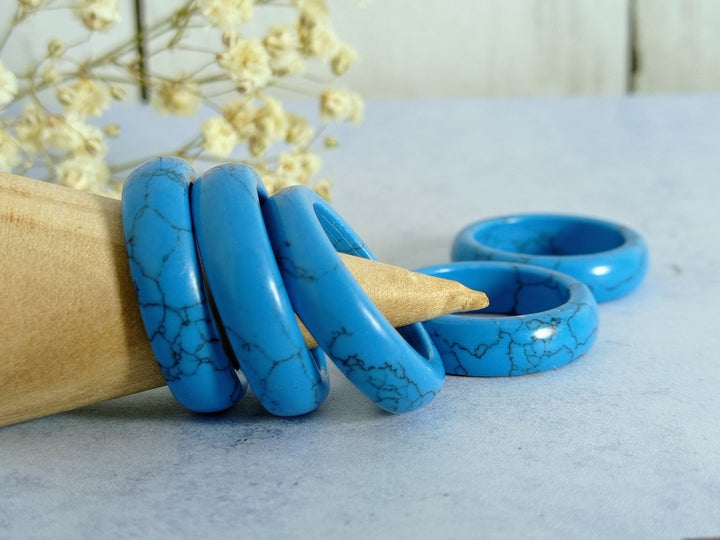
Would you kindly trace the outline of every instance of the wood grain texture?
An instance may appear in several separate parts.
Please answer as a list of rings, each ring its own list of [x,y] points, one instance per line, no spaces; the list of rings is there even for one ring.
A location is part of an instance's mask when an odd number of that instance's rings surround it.
[[[144,330],[129,269],[123,234],[119,201],[0,172],[0,272],[3,288],[0,298],[0,315],[4,321],[0,345],[0,426],[154,388],[165,384],[155,361]],[[473,291],[456,282],[414,273],[402,268],[342,254],[342,260],[370,298],[393,325],[402,326],[453,312],[487,307],[488,300],[484,293]],[[306,341],[314,345],[312,337],[305,331]]]
[[[156,365],[139,316],[139,310],[129,274],[118,201],[0,173],[0,274],[4,277],[0,311],[4,321],[0,357],[2,364],[0,383],[0,425],[53,413],[163,385],[164,381]]]
[[[715,92],[720,90],[720,3],[716,0],[635,0],[636,34],[636,51],[638,62],[638,69],[634,79],[634,89],[639,92]]]

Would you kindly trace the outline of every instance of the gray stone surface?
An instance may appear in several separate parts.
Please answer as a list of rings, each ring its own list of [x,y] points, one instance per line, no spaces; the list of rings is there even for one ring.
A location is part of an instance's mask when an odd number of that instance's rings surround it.
[[[236,538],[677,538],[720,534],[720,368],[715,311],[720,303],[718,232],[720,228],[720,97],[650,97],[449,101],[389,101],[369,103],[364,127],[336,130],[343,146],[327,154],[324,172],[335,180],[335,206],[383,261],[413,267],[447,261],[453,234],[470,221],[493,215],[533,211],[574,212],[619,221],[637,229],[648,241],[652,261],[645,282],[627,298],[600,305],[600,332],[590,353],[557,371],[516,378],[482,379],[450,377],[436,399],[423,409],[404,415],[388,415],[369,402],[333,368],[330,398],[315,412],[297,419],[272,418],[251,395],[225,414],[203,417],[182,410],[164,388],[0,429],[0,535],[4,538]],[[138,134],[138,148],[157,135]]]

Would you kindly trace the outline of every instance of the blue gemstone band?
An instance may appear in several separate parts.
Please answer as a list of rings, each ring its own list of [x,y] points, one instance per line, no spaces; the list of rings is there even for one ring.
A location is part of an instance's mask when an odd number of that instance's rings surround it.
[[[565,274],[539,267],[498,262],[464,262],[428,267],[418,270],[426,274],[458,281],[471,288],[485,291],[490,299],[490,307],[476,314],[447,315],[423,323],[441,356],[447,374],[492,377],[522,375],[544,371],[562,366],[574,360],[587,351],[595,340],[598,326],[598,307],[593,295],[584,284]]]
[[[270,237],[287,290],[296,311],[320,345],[347,377],[367,396],[387,411],[398,413],[416,409],[432,400],[443,384],[445,375],[441,359],[421,325],[416,324],[395,330],[374,305],[339,259],[337,251],[373,259],[373,255],[353,230],[317,195],[303,187],[290,187],[271,196],[262,208]]]
[[[638,233],[631,229],[608,221],[585,217],[553,214],[528,214],[493,218],[477,222],[466,227],[456,237],[452,248],[451,257],[453,261],[488,260],[535,265],[556,270],[572,276],[586,284],[600,303],[619,298],[634,290],[643,279],[648,267],[648,251],[646,243]]]
[[[197,244],[206,275],[207,284],[229,343],[245,376],[258,399],[269,412],[283,416],[301,415],[316,409],[328,395],[329,383],[324,353],[318,348],[309,351],[305,345],[279,272],[266,230],[260,206],[268,197],[266,189],[255,172],[247,166],[226,164],[210,170],[193,183],[191,191],[191,208]]]
[[[225,353],[203,289],[202,276],[194,239],[189,202],[189,185],[195,174],[192,168],[180,159],[164,157],[148,162],[133,171],[124,185],[122,199],[122,219],[132,278],[137,292],[142,318],[155,356],[172,393],[183,406],[197,412],[213,412],[227,409],[245,393],[245,386]]]

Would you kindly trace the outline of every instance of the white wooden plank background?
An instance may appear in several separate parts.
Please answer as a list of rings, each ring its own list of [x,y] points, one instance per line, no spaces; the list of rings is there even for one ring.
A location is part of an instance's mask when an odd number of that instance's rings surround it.
[[[720,92],[720,0],[677,0],[669,1],[647,0],[635,0],[637,19],[637,44],[639,68],[634,80],[634,89],[639,92]]]
[[[622,93],[626,89],[628,33],[626,0],[478,0],[430,1],[397,0],[386,2],[376,0],[360,11],[352,2],[334,2],[338,33],[359,46],[363,63],[348,74],[348,84],[369,96],[446,96],[584,93]]]
[[[349,0],[329,0],[338,34],[359,49],[363,60],[346,77],[345,84],[369,97],[398,96],[425,96],[436,97],[486,95],[582,94],[617,94],[632,90],[642,92],[707,92],[720,90],[720,0],[500,0],[423,0],[369,0],[364,8]],[[3,61],[14,68],[22,67],[29,58],[38,56],[51,36],[78,36],[80,26],[55,10],[51,15],[27,24],[2,52]],[[123,22],[109,34],[93,39],[95,51],[133,31],[132,0],[120,0]],[[0,1],[0,31],[14,10],[15,0]],[[145,0],[150,19],[171,3],[158,0]],[[630,74],[630,51],[634,45],[639,61],[638,72]],[[168,71],[184,68],[164,59],[156,67]],[[631,12],[636,16],[634,39],[631,30]]]

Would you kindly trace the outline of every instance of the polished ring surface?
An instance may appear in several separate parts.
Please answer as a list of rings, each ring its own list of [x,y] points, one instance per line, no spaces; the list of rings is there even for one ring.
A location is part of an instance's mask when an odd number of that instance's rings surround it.
[[[555,270],[572,276],[586,284],[599,302],[616,299],[630,293],[642,281],[648,266],[648,248],[642,237],[632,229],[607,221],[588,217],[554,214],[526,214],[493,218],[477,222],[466,227],[456,236],[452,249],[451,256],[453,261],[487,260],[536,265]]]
[[[443,384],[445,376],[442,362],[425,329],[419,324],[408,325],[396,331],[369,298],[339,258],[337,251],[372,259],[373,255],[354,231],[325,201],[306,188],[295,186],[280,191],[268,199],[262,207],[270,237],[290,299],[297,313],[320,345],[345,375],[367,396],[387,411],[399,413],[417,409],[433,399]]]
[[[196,172],[185,162],[179,158],[161,157],[148,162],[134,170],[127,179],[122,193],[122,221],[131,274],[136,290],[142,318],[153,352],[171,392],[183,406],[196,412],[216,412],[231,407],[245,392],[245,381],[238,376],[231,361],[224,351],[221,339],[203,288],[201,267],[196,248],[189,203],[189,188]]]
[[[548,370],[562,366],[574,360],[587,351],[595,340],[598,326],[598,307],[593,295],[584,284],[565,274],[539,267],[509,263],[481,261],[454,263],[423,268],[418,271],[431,275],[458,281],[471,288],[486,291],[490,300],[490,308],[475,313],[443,316],[423,323],[440,354],[447,374],[487,377],[524,375]]]

